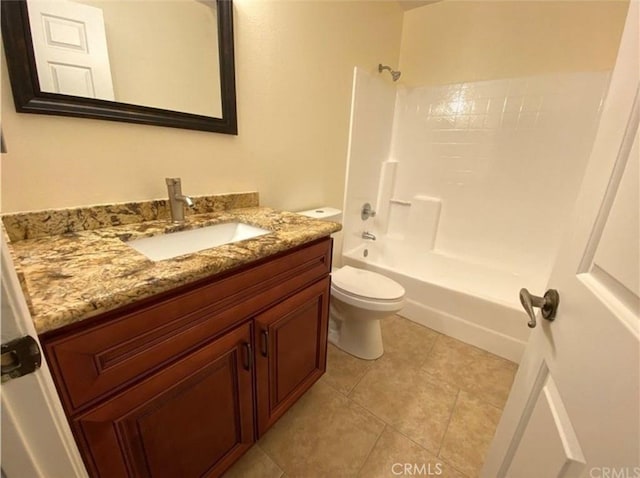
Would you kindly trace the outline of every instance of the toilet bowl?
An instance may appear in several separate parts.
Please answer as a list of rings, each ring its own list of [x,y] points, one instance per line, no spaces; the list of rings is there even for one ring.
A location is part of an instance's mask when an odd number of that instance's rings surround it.
[[[394,281],[378,273],[347,266],[332,271],[332,278],[330,308],[331,329],[329,335],[329,341],[341,349],[359,358],[370,360],[380,357],[384,352],[383,348],[381,328],[381,320],[400,311],[404,305],[404,288]]]
[[[384,352],[382,343],[381,320],[400,311],[404,305],[405,290],[400,284],[381,274],[349,266],[331,270],[332,279],[330,305],[330,320],[328,338],[331,343],[350,354],[363,359],[372,360],[381,356]],[[316,219],[341,222],[342,212],[337,208],[321,207],[297,213]]]

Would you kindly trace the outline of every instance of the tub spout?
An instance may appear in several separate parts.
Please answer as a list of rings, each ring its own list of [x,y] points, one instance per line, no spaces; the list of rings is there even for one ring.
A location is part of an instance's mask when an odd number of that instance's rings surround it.
[[[374,241],[376,240],[376,236],[373,234],[369,232],[365,231],[366,232],[363,232],[361,237],[364,239],[366,239]]]

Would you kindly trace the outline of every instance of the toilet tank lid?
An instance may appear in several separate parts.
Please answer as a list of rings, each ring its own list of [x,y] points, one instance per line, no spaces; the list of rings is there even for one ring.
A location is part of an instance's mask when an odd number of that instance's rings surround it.
[[[310,217],[317,219],[327,219],[331,220],[331,217],[337,217],[343,212],[339,209],[328,207],[321,207],[298,212],[298,214]]]
[[[393,280],[381,274],[349,266],[345,266],[332,272],[332,284],[346,293],[363,297],[382,300],[394,300],[402,298],[405,293],[404,288],[399,284]]]

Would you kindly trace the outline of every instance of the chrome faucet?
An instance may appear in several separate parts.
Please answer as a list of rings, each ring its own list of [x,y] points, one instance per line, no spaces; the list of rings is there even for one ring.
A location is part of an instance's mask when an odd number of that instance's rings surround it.
[[[374,241],[376,240],[376,236],[373,234],[369,232],[365,231],[366,232],[363,232],[361,237],[364,239],[366,239]]]
[[[191,197],[182,194],[181,185],[181,178],[166,178],[166,182],[168,190],[169,202],[172,222],[177,223],[185,222],[185,213],[184,206],[193,207],[194,203]]]

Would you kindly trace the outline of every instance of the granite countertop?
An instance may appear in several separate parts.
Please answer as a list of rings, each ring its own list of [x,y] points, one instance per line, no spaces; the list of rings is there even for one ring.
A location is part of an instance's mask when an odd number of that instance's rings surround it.
[[[38,333],[44,333],[154,295],[237,267],[321,238],[339,230],[341,226],[337,223],[321,221],[256,205],[252,207],[226,208],[189,215],[184,224],[173,224],[165,218],[146,220],[118,220],[94,221],[96,228],[70,227],[68,223],[61,229],[66,232],[48,235],[42,232],[42,224],[35,228],[33,216],[27,220],[17,215],[2,218],[9,237],[9,247]],[[258,237],[154,263],[125,243],[130,240],[215,224],[238,221],[273,231]],[[229,206],[257,203],[257,193],[254,201],[236,201]],[[14,227],[19,223],[23,226],[28,223],[37,233],[29,233],[27,227]],[[53,223],[50,212],[39,216]]]

